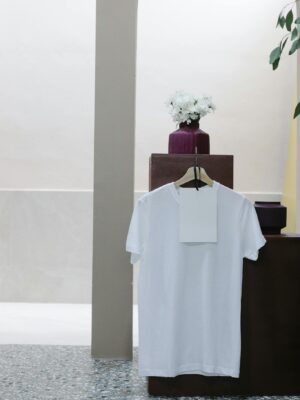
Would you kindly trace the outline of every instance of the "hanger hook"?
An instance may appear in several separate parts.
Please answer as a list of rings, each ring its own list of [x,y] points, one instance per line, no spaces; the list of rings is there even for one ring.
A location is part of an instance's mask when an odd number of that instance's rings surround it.
[[[199,190],[198,185],[197,173],[196,166],[194,166],[194,172],[195,184],[196,190]]]
[[[200,166],[198,164],[198,153],[195,153],[195,167],[198,168],[199,174],[199,179],[200,177]],[[198,185],[196,186],[198,187]],[[198,190],[198,188],[196,189]]]

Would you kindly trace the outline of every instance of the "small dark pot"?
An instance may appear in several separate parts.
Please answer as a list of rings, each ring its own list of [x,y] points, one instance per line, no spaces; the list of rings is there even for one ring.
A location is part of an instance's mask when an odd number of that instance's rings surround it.
[[[168,153],[171,154],[210,154],[210,143],[209,134],[205,132],[199,128],[199,120],[193,120],[189,125],[185,122],[179,124],[179,129],[171,133],[169,136]]]

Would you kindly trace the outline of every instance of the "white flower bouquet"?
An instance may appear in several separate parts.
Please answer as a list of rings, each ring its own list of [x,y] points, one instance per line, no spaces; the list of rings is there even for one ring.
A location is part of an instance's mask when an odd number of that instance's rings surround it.
[[[180,90],[174,93],[165,103],[168,108],[169,108],[169,112],[172,116],[173,121],[177,122],[178,124],[184,122],[190,124],[192,120],[198,120],[213,111],[215,111],[216,107],[212,101],[211,97],[209,96],[196,97],[184,91]]]

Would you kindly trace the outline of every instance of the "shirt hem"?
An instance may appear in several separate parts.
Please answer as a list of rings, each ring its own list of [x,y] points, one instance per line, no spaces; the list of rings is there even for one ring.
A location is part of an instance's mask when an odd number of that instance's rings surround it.
[[[239,370],[237,369],[225,367],[217,367],[205,364],[186,364],[174,369],[170,370],[162,369],[155,369],[139,368],[139,376],[151,376],[170,377],[174,377],[181,374],[198,374],[206,376],[230,376],[234,378],[239,378]]]
[[[136,247],[131,245],[127,245],[126,247],[126,251],[129,252],[135,253],[136,254],[140,254],[140,250]]]
[[[248,259],[253,261],[257,261],[259,256],[259,250],[266,244],[267,240],[262,236],[257,245],[257,246],[256,250],[251,252],[252,251],[247,252],[244,257],[248,258]]]

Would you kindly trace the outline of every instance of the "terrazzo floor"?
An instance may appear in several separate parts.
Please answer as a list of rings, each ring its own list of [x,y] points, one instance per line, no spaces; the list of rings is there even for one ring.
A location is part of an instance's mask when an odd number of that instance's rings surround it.
[[[100,399],[117,400],[164,399],[171,398],[147,396],[147,378],[138,376],[137,366],[138,348],[134,346],[133,361],[106,361],[93,359],[90,355],[90,346],[39,345],[17,345],[9,344],[0,346],[0,400],[71,400]],[[266,399],[299,400],[300,397],[285,396],[281,397],[266,397],[243,397],[245,399]],[[177,397],[177,399],[206,399],[199,397]],[[236,400],[242,397],[235,397]]]

